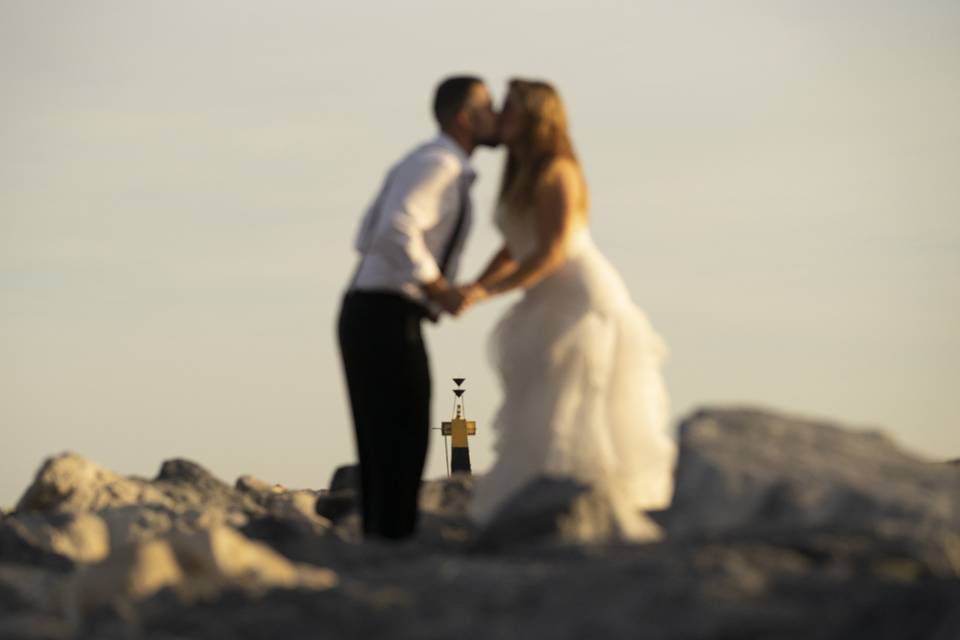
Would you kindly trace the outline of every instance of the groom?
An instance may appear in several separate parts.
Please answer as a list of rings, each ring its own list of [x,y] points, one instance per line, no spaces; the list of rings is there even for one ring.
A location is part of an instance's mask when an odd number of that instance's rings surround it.
[[[468,159],[477,145],[496,146],[496,118],[488,89],[480,78],[460,76],[443,80],[436,89],[433,111],[440,130],[436,137],[412,150],[389,170],[378,195],[363,218],[355,244],[361,259],[343,300],[338,323],[339,342],[353,417],[360,469],[360,487],[364,536],[395,539],[411,536],[416,530],[418,493],[428,445],[431,381],[420,324],[426,318],[436,322],[442,312],[457,314],[464,299],[453,284],[472,214],[468,192],[476,176]]]

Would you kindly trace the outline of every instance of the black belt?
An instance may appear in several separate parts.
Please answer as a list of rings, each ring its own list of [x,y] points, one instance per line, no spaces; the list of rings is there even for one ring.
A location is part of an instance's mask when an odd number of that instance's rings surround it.
[[[402,294],[388,290],[380,290],[352,289],[345,292],[344,299],[356,299],[379,300],[386,302],[399,304],[407,309],[411,314],[423,319],[428,319],[435,322],[437,318],[426,306]]]

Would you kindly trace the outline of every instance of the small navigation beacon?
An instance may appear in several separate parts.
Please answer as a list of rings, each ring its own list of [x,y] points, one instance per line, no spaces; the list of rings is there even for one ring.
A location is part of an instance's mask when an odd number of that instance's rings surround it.
[[[465,416],[463,396],[466,390],[461,387],[466,378],[454,378],[453,380],[457,387],[453,392],[455,396],[454,403],[453,418],[449,421],[442,422],[441,432],[444,437],[448,436],[452,438],[448,468],[448,473],[471,473],[471,468],[468,441],[468,437],[476,434],[476,421],[468,421]]]

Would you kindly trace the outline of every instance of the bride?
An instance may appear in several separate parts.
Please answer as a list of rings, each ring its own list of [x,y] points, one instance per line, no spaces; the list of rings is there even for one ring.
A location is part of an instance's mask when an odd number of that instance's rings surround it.
[[[494,421],[496,462],[478,481],[469,515],[482,527],[514,493],[539,475],[570,477],[590,485],[603,508],[606,530],[622,538],[636,540],[657,537],[657,527],[641,512],[666,506],[671,497],[675,446],[666,432],[669,418],[668,396],[659,370],[668,350],[643,313],[634,305],[620,276],[594,244],[588,229],[588,191],[568,133],[564,107],[556,90],[545,82],[512,80],[500,119],[499,134],[508,151],[495,220],[505,242],[476,281],[462,288],[465,306],[520,288],[525,295],[499,321],[490,339],[491,357],[501,379],[503,399]]]

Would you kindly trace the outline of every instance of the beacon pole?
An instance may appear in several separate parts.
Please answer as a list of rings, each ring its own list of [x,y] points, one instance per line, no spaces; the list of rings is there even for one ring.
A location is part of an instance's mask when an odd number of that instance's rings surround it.
[[[451,476],[454,473],[471,473],[468,437],[476,434],[476,422],[466,420],[463,396],[467,389],[460,388],[465,381],[464,377],[452,379],[458,387],[452,391],[455,396],[452,420],[442,422],[441,432],[444,437],[444,449],[446,455],[446,438],[448,435],[451,439],[450,457],[448,459],[448,472]]]

